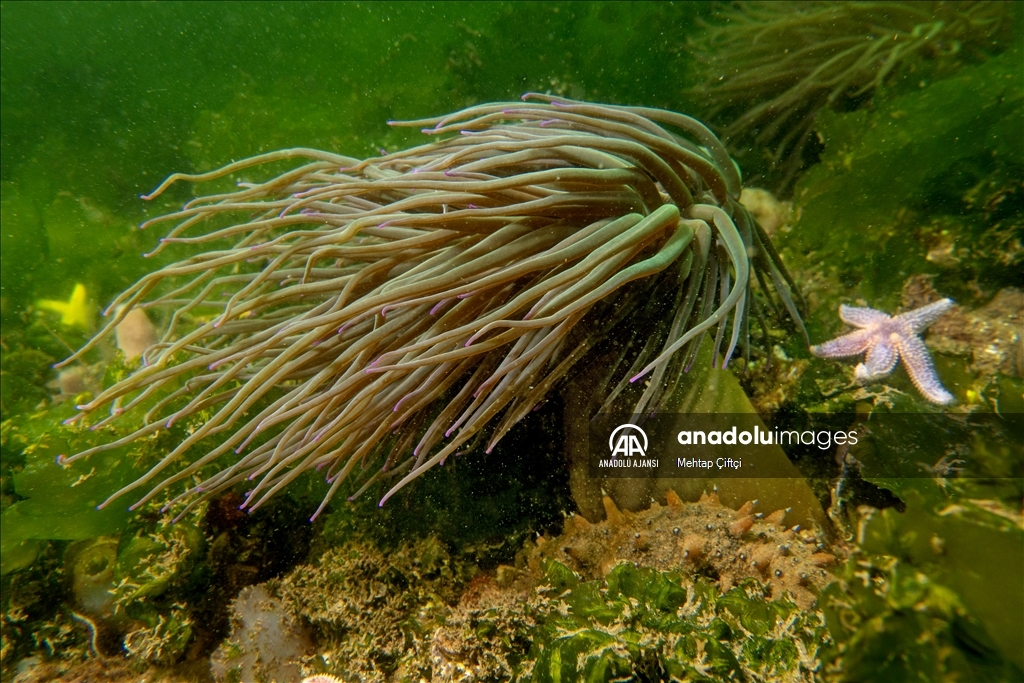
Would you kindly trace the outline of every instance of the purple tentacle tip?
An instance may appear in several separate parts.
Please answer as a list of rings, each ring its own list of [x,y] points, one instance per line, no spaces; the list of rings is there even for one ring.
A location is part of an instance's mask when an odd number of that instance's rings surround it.
[[[57,465],[64,466],[66,462],[67,458],[65,454],[60,454],[56,456],[55,461]]]

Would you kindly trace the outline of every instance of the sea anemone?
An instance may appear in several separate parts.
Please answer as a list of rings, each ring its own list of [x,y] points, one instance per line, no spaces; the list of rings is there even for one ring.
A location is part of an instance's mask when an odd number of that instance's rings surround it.
[[[173,244],[206,245],[208,250],[148,274],[110,304],[111,320],[95,338],[66,363],[79,358],[137,308],[167,312],[161,338],[144,352],[139,368],[82,406],[73,421],[109,404],[112,414],[92,426],[102,426],[128,412],[144,414],[142,426],[122,439],[61,459],[64,464],[135,441],[191,417],[192,432],[145,475],[112,495],[109,501],[142,486],[152,486],[136,507],[175,482],[188,483],[167,505],[192,504],[246,481],[257,481],[243,506],[253,510],[307,469],[320,470],[331,484],[317,515],[345,481],[362,474],[361,492],[378,480],[391,480],[382,502],[427,470],[485,437],[487,451],[589,357],[611,358],[601,396],[606,406],[629,404],[636,413],[659,410],[696,354],[702,337],[713,330],[713,359],[724,366],[738,347],[748,348],[748,311],[759,317],[764,304],[799,321],[795,289],[764,233],[739,204],[740,174],[716,137],[695,119],[664,110],[594,104],[530,94],[523,103],[488,103],[435,119],[392,124],[421,127],[439,141],[364,161],[310,149],[290,149],[253,157],[201,175],[173,174],[148,197],[156,197],[178,180],[209,181],[273,162],[301,160],[298,166],[262,183],[240,183],[237,191],[192,199],[182,210],[143,223],[177,222],[156,251]],[[217,445],[172,474],[167,469],[204,439]],[[231,450],[242,455],[230,466],[206,468]],[[751,297],[752,273],[760,281],[761,296]]]
[[[697,101],[706,103],[706,117],[721,124],[722,138],[729,149],[767,149],[778,191],[784,192],[805,161],[804,150],[812,139],[815,118],[822,109],[852,110],[871,97],[901,65],[918,56],[977,62],[1003,47],[1010,24],[1010,3],[998,2],[744,2],[718,11],[716,21],[690,43],[704,81],[690,91]]]

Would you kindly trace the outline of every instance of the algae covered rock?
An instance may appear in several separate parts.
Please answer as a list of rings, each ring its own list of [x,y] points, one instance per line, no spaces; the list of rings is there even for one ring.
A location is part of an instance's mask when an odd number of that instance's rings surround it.
[[[796,186],[794,200],[797,222],[781,239],[790,265],[801,271],[800,261],[826,269],[826,278],[852,288],[879,308],[894,308],[902,282],[913,273],[938,275],[940,288],[961,303],[972,293],[966,282],[975,277],[983,287],[1009,285],[1024,258],[1019,233],[1023,224],[1019,180],[1023,171],[1020,130],[1024,129],[1024,90],[1020,83],[1021,52],[1014,48],[980,66],[965,68],[955,77],[925,85],[919,91],[879,101],[874,111],[864,109],[849,113],[821,112],[816,124],[825,148],[821,163],[811,168]],[[813,278],[803,278],[812,290],[823,286]]]
[[[790,600],[768,600],[763,585],[750,579],[722,594],[701,578],[690,584],[678,574],[620,564],[603,581],[583,582],[563,565],[552,561],[546,568],[552,599],[558,603],[535,637],[531,654],[535,659],[529,678],[535,681],[583,680],[598,681],[628,678],[695,680],[813,680],[818,647],[829,642],[820,613],[800,610]]]
[[[232,603],[232,631],[229,637],[218,649],[212,659],[212,672],[217,681],[231,681],[237,683],[254,683],[258,681],[298,681],[302,675],[298,660],[312,651],[312,644],[302,626],[287,611],[280,600],[272,596],[264,585],[246,587]]]
[[[670,490],[667,507],[653,503],[649,510],[636,513],[619,511],[610,498],[606,498],[607,519],[594,525],[578,514],[568,518],[562,535],[552,539],[541,536],[525,554],[524,569],[536,575],[543,563],[556,560],[587,579],[601,579],[622,562],[663,571],[680,571],[704,577],[721,591],[726,592],[749,577],[765,583],[765,593],[772,599],[791,599],[803,610],[814,605],[816,594],[833,580],[830,568],[846,550],[831,545],[822,531],[786,523],[787,510],[768,510],[750,500],[735,511],[721,504],[717,494],[706,495],[694,503],[685,503]]]

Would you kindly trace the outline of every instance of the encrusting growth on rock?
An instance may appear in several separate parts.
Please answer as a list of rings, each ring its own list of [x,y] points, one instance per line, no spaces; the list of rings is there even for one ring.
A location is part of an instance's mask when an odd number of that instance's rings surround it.
[[[772,598],[777,599],[789,592],[799,608],[806,609],[812,605],[818,592],[833,579],[827,568],[839,561],[826,544],[822,534],[813,530],[785,526],[786,509],[765,514],[757,511],[757,501],[749,501],[736,510],[723,506],[715,493],[705,494],[695,503],[685,503],[670,489],[666,507],[653,502],[649,510],[635,513],[620,511],[608,496],[603,498],[608,520],[594,524],[577,515],[567,518],[563,535],[552,539],[538,537],[535,547],[526,552],[525,565],[530,575],[539,574],[542,558],[561,562],[587,580],[601,578],[623,561],[664,571],[682,568],[717,581],[723,593],[749,576],[770,585]]]

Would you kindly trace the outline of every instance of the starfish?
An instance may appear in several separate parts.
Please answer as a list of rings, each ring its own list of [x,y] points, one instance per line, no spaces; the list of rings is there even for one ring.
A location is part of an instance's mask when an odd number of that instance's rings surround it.
[[[811,348],[812,354],[824,358],[847,357],[866,353],[865,361],[856,366],[855,378],[862,383],[890,374],[901,356],[911,380],[925,398],[937,404],[949,404],[955,399],[941,384],[929,354],[920,336],[923,331],[954,305],[953,301],[947,298],[893,317],[871,308],[840,305],[839,315],[844,322],[860,329]]]

